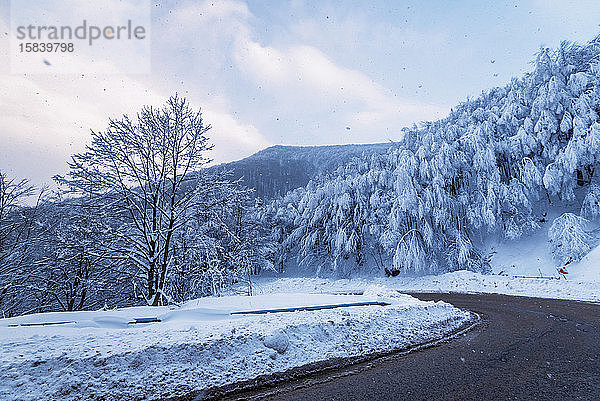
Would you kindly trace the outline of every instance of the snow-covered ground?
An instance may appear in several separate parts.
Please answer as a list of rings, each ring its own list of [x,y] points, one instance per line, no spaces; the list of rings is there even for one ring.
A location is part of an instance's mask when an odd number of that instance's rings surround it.
[[[550,210],[545,223],[539,223],[541,228],[516,240],[506,240],[491,236],[483,248],[485,254],[490,256],[490,262],[493,272],[497,274],[533,276],[557,276],[557,263],[554,259],[548,239],[548,230],[553,220],[561,214],[560,210],[565,210],[566,206],[556,209]],[[592,251],[579,262],[568,266],[568,279],[576,281],[595,281],[600,282],[600,242],[600,227],[595,223],[589,222],[588,233],[592,241]]]
[[[593,249],[577,263],[571,264],[568,268],[570,280],[596,283],[598,292],[600,292],[600,246]]]
[[[341,357],[350,357],[394,350],[440,338],[467,323],[472,316],[445,303],[422,302],[397,291],[491,293],[600,302],[600,247],[595,248],[579,262],[568,266],[568,279],[541,279],[533,276],[559,276],[547,251],[546,239],[542,235],[524,241],[490,243],[493,274],[486,275],[465,271],[417,277],[368,277],[345,279],[294,277],[261,277],[254,284],[256,296],[231,296],[190,301],[179,308],[134,307],[117,310],[67,313],[47,313],[0,320],[0,400],[77,399],[156,399],[181,395],[247,380],[311,363]],[[335,305],[366,301],[386,301],[388,306],[356,306],[314,311],[300,311],[252,315],[233,312],[321,305]],[[138,318],[159,318],[160,323],[130,324]],[[43,322],[69,322],[60,325],[38,326]]]
[[[444,303],[423,302],[381,286],[365,286],[363,296],[304,294],[274,294],[249,297],[237,296],[201,299],[189,302],[178,309],[139,307],[108,311],[39,314],[0,320],[0,400],[156,399],[174,396],[254,378],[260,375],[283,371],[309,363],[337,357],[349,357],[394,350],[440,338],[465,324],[473,316]],[[386,300],[390,306],[355,306],[316,311],[304,311],[248,315],[230,315],[234,311],[371,301]],[[129,324],[134,318],[159,317],[162,323]],[[13,326],[42,322],[73,322],[54,326]]]
[[[512,295],[600,302],[600,281],[580,279],[576,280],[528,278],[522,278],[492,274],[485,275],[468,271],[457,271],[440,275],[432,275],[417,277],[395,277],[391,278],[381,277],[342,279],[312,278],[268,278],[261,280],[255,284],[256,291],[264,294],[273,292],[300,291],[316,293],[334,293],[338,292],[359,293],[372,284],[384,285],[404,292],[449,292],[472,293],[494,293]],[[576,271],[579,266],[573,266],[572,270]],[[591,269],[582,269],[590,273]]]
[[[255,282],[255,292],[265,294],[276,292],[339,293],[360,293],[371,285],[380,285],[406,292],[442,292],[487,293],[600,302],[600,246],[596,247],[578,262],[570,264],[567,268],[568,272],[566,278],[558,273],[548,250],[547,240],[543,234],[538,233],[534,236],[517,241],[499,241],[488,244],[488,250],[494,254],[491,260],[492,274],[481,274],[468,271],[458,271],[439,275],[383,277],[370,276],[342,279],[293,277],[264,277]]]

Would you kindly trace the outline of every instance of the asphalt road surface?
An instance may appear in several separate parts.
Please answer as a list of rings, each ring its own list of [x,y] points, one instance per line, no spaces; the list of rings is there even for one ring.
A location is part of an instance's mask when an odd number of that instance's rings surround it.
[[[310,374],[303,378],[284,381],[278,385],[232,395],[231,399],[313,400],[591,400],[600,400],[600,305],[568,301],[494,295],[440,294],[412,294],[422,300],[442,300],[479,314],[483,321],[472,330],[446,343],[411,353],[394,355],[347,367]]]

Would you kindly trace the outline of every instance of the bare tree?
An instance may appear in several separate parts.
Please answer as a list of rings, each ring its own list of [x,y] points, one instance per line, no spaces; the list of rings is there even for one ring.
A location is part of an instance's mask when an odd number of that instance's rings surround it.
[[[119,305],[122,298],[128,295],[123,275],[119,268],[120,258],[113,258],[110,253],[113,227],[112,220],[104,218],[104,213],[99,212],[101,205],[88,202],[86,197],[66,200],[56,199],[41,205],[36,224],[35,258],[27,284],[27,289],[36,293],[38,298],[45,300],[40,303],[40,307],[65,311],[81,310],[85,308],[95,308],[104,304]]]
[[[274,243],[270,240],[268,229],[256,217],[257,206],[251,195],[253,191],[240,185],[239,181],[224,181],[220,179],[214,180],[220,184],[213,187],[210,199],[224,201],[217,203],[213,201],[210,210],[205,207],[187,210],[192,216],[175,236],[175,259],[172,273],[168,281],[167,291],[172,299],[182,301],[201,296],[218,295],[227,290],[234,284],[240,289],[245,284],[244,293],[252,295],[252,275],[257,274],[263,269],[273,269],[272,264],[269,259],[274,250]]]
[[[28,199],[35,195],[35,188],[26,180],[9,179],[5,173],[0,170],[0,304],[4,314],[10,314],[20,301],[14,298],[16,287],[23,282],[24,276],[29,273],[24,268],[28,260],[28,253],[31,242],[31,235],[37,206],[33,207],[26,205]],[[38,203],[43,193],[39,192]]]
[[[168,100],[163,108],[144,107],[134,120],[124,115],[122,119],[111,120],[105,132],[92,132],[92,142],[84,153],[74,155],[69,165],[70,171],[67,177],[55,176],[57,182],[68,185],[74,192],[100,199],[115,219],[122,219],[123,225],[116,231],[120,239],[114,253],[128,259],[134,268],[132,272],[135,282],[141,283],[143,295],[149,305],[160,305],[165,297],[164,288],[169,268],[172,264],[174,235],[185,223],[189,215],[186,210],[197,207],[210,208],[213,201],[207,201],[208,184],[199,171],[210,161],[204,155],[211,147],[205,134],[211,128],[203,123],[200,111],[194,111],[186,100],[175,95]]]

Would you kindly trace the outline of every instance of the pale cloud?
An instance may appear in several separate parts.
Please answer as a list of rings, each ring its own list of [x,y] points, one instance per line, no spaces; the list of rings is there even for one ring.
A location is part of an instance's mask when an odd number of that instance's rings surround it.
[[[144,84],[129,78],[112,76],[102,79],[98,77],[52,76],[43,75],[29,77],[2,75],[0,79],[0,107],[2,111],[4,123],[0,129],[0,165],[14,171],[14,175],[32,177],[36,183],[48,183],[52,175],[64,172],[70,155],[82,151],[90,139],[90,129],[101,130],[106,127],[109,117],[119,117],[123,114],[135,112],[145,104],[159,104],[164,101],[164,97],[147,89]],[[45,163],[38,163],[27,159],[15,149],[20,149],[28,147],[26,153],[44,156]]]
[[[236,118],[243,117],[266,135],[267,142],[280,141],[291,143],[320,143],[386,141],[392,131],[399,133],[402,126],[425,119],[443,116],[449,108],[409,99],[402,99],[360,71],[338,64],[320,48],[299,43],[288,45],[277,43],[266,45],[255,39],[259,35],[255,27],[256,18],[244,3],[235,1],[217,2],[185,2],[160,21],[161,26],[176,26],[164,33],[165,42],[176,44],[171,51],[165,49],[165,59],[177,60],[175,52],[186,52],[186,60],[171,67],[174,73],[179,74],[187,65],[198,74],[193,84],[188,78],[185,82],[197,87],[197,91],[227,93],[227,97],[217,96],[223,109],[240,111]],[[286,120],[286,134],[280,134],[279,128],[269,125],[276,117]],[[344,128],[351,124],[357,135],[349,136]],[[248,89],[256,92],[250,97]],[[305,130],[311,126],[310,133]]]
[[[295,46],[282,50],[267,46],[263,46],[247,37],[242,36],[237,39],[234,55],[237,67],[247,76],[253,78],[261,85],[270,89],[281,102],[288,102],[293,105],[302,103],[304,110],[312,108],[315,113],[335,107],[340,119],[360,129],[366,141],[373,140],[386,140],[391,129],[399,134],[401,126],[432,117],[441,117],[449,110],[445,107],[400,98],[361,72],[335,64],[326,54],[313,46]],[[328,128],[325,121],[324,128]]]
[[[114,0],[106,0],[100,2],[73,0],[31,0],[27,2],[14,0],[10,9],[11,27],[11,38],[15,37],[18,26],[70,26],[74,35],[70,40],[73,50],[68,52],[22,52],[16,47],[17,41],[13,40],[14,47],[10,50],[11,72],[16,74],[23,73],[45,74],[55,72],[63,74],[67,73],[136,74],[144,74],[150,72],[151,14],[151,4],[149,0],[122,1]],[[143,30],[142,40],[130,38],[131,30],[124,34],[119,33],[120,39],[101,39],[92,39],[92,27],[96,28],[99,38],[102,27],[111,27],[113,32],[129,23]],[[33,31],[33,40],[39,35],[47,41],[52,41],[48,37],[49,31],[42,33]],[[77,32],[85,34],[85,39],[78,38]]]
[[[134,114],[145,105],[161,106],[168,96],[179,90],[171,79],[160,74],[150,75],[123,75],[115,65],[107,65],[105,70],[114,74],[50,74],[10,75],[5,62],[0,72],[0,113],[3,117],[3,123],[0,129],[0,169],[6,170],[14,176],[31,178],[34,183],[39,185],[51,183],[52,175],[65,173],[70,155],[83,151],[91,139],[90,130],[102,131],[106,126],[109,118],[118,118],[125,114]],[[196,93],[190,94],[181,93],[188,97],[193,108],[201,108],[206,123],[212,126],[209,136],[215,147],[209,156],[217,163],[243,157],[263,148],[270,144],[253,124],[240,121],[230,113],[227,100],[220,96],[207,98]],[[243,14],[248,10],[239,3],[228,3],[224,2],[204,10],[205,14],[217,19],[232,13]],[[5,56],[8,52],[7,41],[0,41],[0,49]],[[161,71],[164,62],[158,56],[154,71]],[[184,18],[190,13],[182,13],[180,22],[192,24],[194,20]],[[7,21],[0,17],[0,31],[7,30]],[[91,10],[78,10],[85,14]],[[160,47],[154,50],[163,53]]]
[[[134,114],[145,105],[161,106],[170,94],[150,90],[147,83],[135,80],[128,76],[89,77],[53,76],[24,77],[0,75],[0,109],[3,115],[3,124],[0,130],[0,166],[7,169],[14,175],[32,177],[37,184],[48,183],[52,175],[65,172],[71,154],[82,151],[91,138],[90,130],[102,131],[106,126],[109,118],[118,118],[124,114]],[[270,145],[255,126],[238,121],[222,107],[199,102],[190,97],[193,108],[201,108],[205,122],[212,126],[209,136],[215,147],[209,156],[217,163],[243,157]]]
[[[241,123],[228,113],[203,109],[203,117],[212,127],[208,134],[211,143],[214,144],[215,154],[210,155],[216,163],[238,159],[247,155],[258,151],[273,144],[267,141],[254,125]]]

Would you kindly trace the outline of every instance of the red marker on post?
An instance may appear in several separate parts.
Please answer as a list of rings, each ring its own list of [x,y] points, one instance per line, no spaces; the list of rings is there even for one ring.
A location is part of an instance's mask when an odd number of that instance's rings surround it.
[[[565,268],[564,266],[557,268],[557,270],[561,275],[562,273],[562,278],[563,276],[566,280],[567,278],[566,276],[568,273]]]

